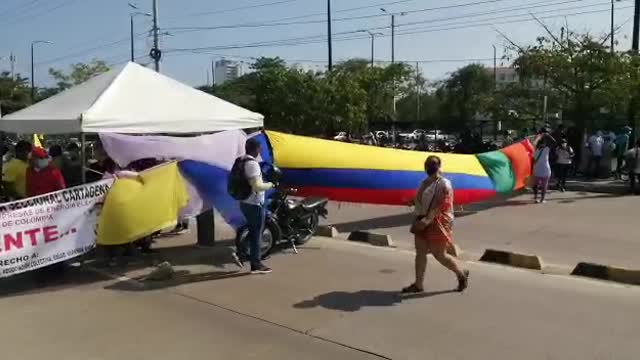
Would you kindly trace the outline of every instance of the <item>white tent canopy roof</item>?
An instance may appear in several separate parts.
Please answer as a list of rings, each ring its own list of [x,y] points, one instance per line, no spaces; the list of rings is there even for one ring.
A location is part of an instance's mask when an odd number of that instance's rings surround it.
[[[160,133],[197,133],[259,127],[263,127],[263,116],[240,107],[198,90],[137,64],[130,62],[121,69],[115,69],[95,77],[83,83],[24,109],[0,118],[0,131],[15,133],[61,134],[70,133],[132,133],[137,134]]]

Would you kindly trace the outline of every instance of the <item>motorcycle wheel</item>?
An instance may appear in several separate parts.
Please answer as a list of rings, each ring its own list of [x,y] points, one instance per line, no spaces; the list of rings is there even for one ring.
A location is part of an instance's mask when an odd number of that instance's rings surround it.
[[[264,259],[272,252],[277,239],[276,238],[278,232],[270,222],[266,222],[262,235],[260,243],[261,251],[261,258]],[[238,230],[236,237],[236,244],[242,244],[244,249],[248,249],[246,250],[249,251],[249,245],[247,242],[248,228],[245,226]]]
[[[308,242],[312,238],[316,231],[319,221],[319,217],[317,213],[313,211],[310,216],[300,221],[299,225],[296,230],[302,235],[295,241],[295,245],[302,245]]]

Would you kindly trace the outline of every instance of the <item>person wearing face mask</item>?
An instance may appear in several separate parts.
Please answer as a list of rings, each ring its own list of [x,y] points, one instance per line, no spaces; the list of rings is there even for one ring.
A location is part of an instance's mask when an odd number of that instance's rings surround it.
[[[431,155],[425,162],[425,170],[428,176],[418,187],[413,203],[416,217],[410,231],[414,236],[416,250],[415,265],[415,282],[402,290],[402,294],[420,293],[424,291],[424,279],[427,263],[427,254],[431,253],[437,261],[456,275],[458,282],[457,291],[462,292],[468,287],[469,271],[461,269],[459,265],[453,257],[447,253],[447,249],[453,245],[452,228],[454,215],[453,208],[453,190],[450,181],[442,176],[441,171],[442,160],[437,156]]]
[[[563,138],[560,142],[560,146],[556,148],[556,163],[558,182],[558,189],[562,192],[566,192],[566,180],[573,163],[573,159],[575,155],[574,151],[570,145],[569,147],[567,140]]]
[[[2,182],[3,194],[10,199],[20,199],[26,197],[26,175],[29,164],[29,155],[32,149],[32,144],[26,141],[19,141],[15,146],[15,157],[5,164],[2,170]]]
[[[64,179],[60,171],[52,163],[48,156],[47,152],[41,148],[33,148],[31,155],[30,167],[28,168],[26,176],[26,192],[28,197],[36,196],[64,189],[66,187]]]

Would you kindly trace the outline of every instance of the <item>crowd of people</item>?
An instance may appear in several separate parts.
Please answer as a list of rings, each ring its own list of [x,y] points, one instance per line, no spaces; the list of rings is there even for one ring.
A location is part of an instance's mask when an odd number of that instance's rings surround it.
[[[640,191],[637,186],[640,174],[640,140],[638,140],[630,147],[631,128],[627,126],[623,127],[616,135],[612,132],[605,135],[603,131],[597,131],[586,139],[586,143],[576,142],[565,130],[564,126],[560,125],[555,131],[551,132],[547,126],[540,129],[534,140],[536,150],[533,155],[533,183],[534,201],[538,203],[544,203],[546,194],[550,180],[555,177],[557,190],[566,191],[567,176],[580,173],[588,178],[600,178],[613,176],[617,179],[622,179],[624,174],[628,175],[631,192],[638,195]],[[615,168],[612,166],[615,159]]]
[[[135,177],[142,171],[161,164],[157,159],[143,159],[137,160],[123,168],[118,167],[102,148],[99,143],[94,144],[91,157],[85,164],[82,163],[81,148],[76,142],[69,142],[64,148],[58,144],[51,144],[46,151],[43,147],[34,146],[28,141],[20,140],[12,147],[3,149],[2,154],[3,161],[0,194],[0,202],[12,201],[40,195],[83,184],[83,173],[87,183],[98,181],[110,177]],[[153,253],[151,246],[157,233],[138,240],[132,246],[106,249],[107,257],[112,260],[121,255],[129,255],[136,247],[143,253]],[[182,234],[189,231],[189,219],[180,219],[172,234]]]

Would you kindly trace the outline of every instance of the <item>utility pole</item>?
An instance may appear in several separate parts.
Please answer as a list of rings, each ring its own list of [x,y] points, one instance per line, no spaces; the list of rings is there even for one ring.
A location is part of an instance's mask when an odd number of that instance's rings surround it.
[[[492,45],[493,49],[493,77],[494,93],[497,89],[497,49],[495,45]],[[494,125],[494,140],[497,141],[498,137],[498,120],[494,117],[493,121]]]
[[[615,48],[615,39],[614,41],[615,34],[615,30],[614,26],[615,20],[615,1],[617,0],[611,0],[611,18],[610,25],[611,29],[610,36],[610,51],[613,55],[615,51],[614,46]]]
[[[395,60],[395,14],[391,15],[391,63],[394,64]]]
[[[130,61],[133,62],[135,61],[135,57],[134,38],[134,23],[133,19],[134,15],[132,13],[130,16]]]
[[[154,67],[156,72],[160,72],[160,60],[162,55],[159,49],[159,40],[158,35],[159,37],[158,16],[158,0],[153,0],[153,7],[152,11],[153,21],[153,26],[152,30],[153,34],[153,47],[151,50],[150,55],[154,62]]]
[[[34,42],[32,42],[31,45],[31,76],[30,76],[31,84],[30,95],[32,104],[33,103],[35,103],[35,91],[34,70]]]
[[[215,86],[215,81],[216,77],[215,72],[215,64],[214,60],[211,60],[211,65],[212,83],[212,87]]]
[[[16,59],[15,55],[12,54],[14,53],[10,53],[9,59],[10,63],[11,78],[15,81],[15,65]]]
[[[392,14],[388,12],[385,8],[380,8],[381,11],[387,14],[391,14],[391,64],[395,64],[395,15],[397,14]],[[396,119],[395,117],[396,113],[396,97],[394,92],[392,102],[393,106],[392,131],[392,140],[395,145],[396,139],[396,125],[395,127]],[[403,17],[407,13],[403,12],[399,14]]]
[[[495,45],[491,45],[493,46],[493,74],[494,90],[497,89],[497,49]]]
[[[420,75],[419,62],[416,62],[416,122],[420,122],[421,99],[420,98],[420,85],[419,81],[420,79]]]
[[[640,21],[640,0],[635,0],[634,19],[633,27],[632,46],[632,50],[634,54],[638,54],[639,44]]]
[[[328,40],[328,71],[332,71],[333,66],[332,57],[332,29],[331,8],[331,0],[327,0],[327,18]]]
[[[375,66],[374,65],[375,47],[375,35],[374,33],[370,33],[371,39],[371,67]]]

